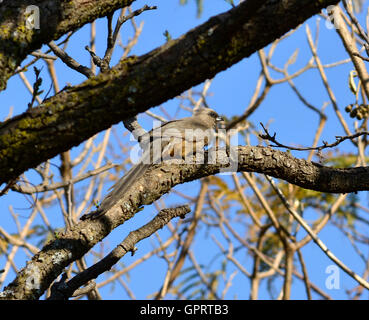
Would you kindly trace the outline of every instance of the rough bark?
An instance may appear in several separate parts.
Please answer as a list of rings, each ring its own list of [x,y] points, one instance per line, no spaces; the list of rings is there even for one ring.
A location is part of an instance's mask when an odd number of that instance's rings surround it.
[[[135,0],[4,0],[0,5],[0,91],[5,89],[7,81],[12,75],[16,69],[28,54],[51,41],[57,39],[68,32],[77,30],[84,25],[109,14],[120,8],[130,5]],[[32,5],[39,7],[40,28],[27,28],[26,20],[30,13],[26,13],[26,8]]]
[[[162,228],[172,219],[176,217],[184,218],[186,214],[191,211],[188,205],[175,208],[163,209],[150,222],[138,229],[129,233],[129,235],[106,256],[98,262],[77,275],[67,282],[57,283],[51,287],[51,295],[49,300],[57,300],[66,299],[72,296],[78,289],[89,281],[94,279],[104,272],[110,270],[123,256],[129,252],[133,253],[137,250],[136,246],[138,242],[150,236]]]
[[[89,219],[79,222],[70,231],[58,234],[55,240],[50,242],[27,263],[26,267],[20,270],[16,278],[0,295],[0,299],[38,299],[50,285],[63,271],[70,263],[80,258],[114,229],[135,215],[143,205],[149,205],[169,191],[176,185],[219,173],[223,169],[228,167],[228,154],[223,150],[218,150],[215,162],[200,164],[173,164],[163,163],[153,166],[146,174],[131,185],[127,193],[104,215],[98,219],[93,220]],[[357,168],[337,169],[321,166],[311,162],[295,158],[289,152],[283,152],[266,147],[235,147],[238,164],[236,170],[240,171],[261,172],[297,185],[301,187],[324,192],[350,192],[356,190],[369,190],[369,168]]]
[[[229,11],[214,17],[202,25],[190,31],[178,39],[170,41],[164,45],[141,57],[132,57],[123,61],[110,71],[88,80],[80,85],[66,89],[46,101],[41,105],[7,121],[0,126],[0,184],[14,179],[26,170],[35,166],[81,143],[86,139],[120,121],[129,118],[154,106],[159,105],[222,71],[267,45],[321,10],[329,5],[337,4],[339,0],[247,0]],[[82,6],[82,1],[55,1],[59,5],[70,3]],[[54,35],[59,35],[66,31],[67,27],[55,29]],[[45,6],[49,1],[37,1]],[[26,3],[26,1],[16,1],[13,3]],[[118,6],[118,1],[109,1],[113,2]],[[87,22],[88,18],[80,19]],[[107,0],[100,3],[110,3]]]

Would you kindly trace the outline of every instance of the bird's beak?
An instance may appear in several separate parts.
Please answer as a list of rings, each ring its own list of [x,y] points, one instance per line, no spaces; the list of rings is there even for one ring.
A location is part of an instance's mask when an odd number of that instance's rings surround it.
[[[221,122],[225,120],[221,117],[219,115],[216,119],[216,122]]]

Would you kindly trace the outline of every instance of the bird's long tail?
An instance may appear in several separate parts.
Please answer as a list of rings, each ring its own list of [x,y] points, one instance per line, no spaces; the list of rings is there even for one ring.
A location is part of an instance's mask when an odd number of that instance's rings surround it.
[[[113,185],[112,190],[104,199],[99,207],[101,211],[105,212],[111,208],[115,204],[120,200],[132,185],[137,180],[144,174],[149,165],[142,163],[144,162],[140,162],[135,165],[121,178],[117,181],[115,185]]]
[[[135,165],[121,178],[111,187],[112,191],[104,198],[101,204],[98,209],[92,212],[81,217],[81,220],[85,220],[90,218],[95,219],[103,215],[119,201],[130,188],[139,178],[145,174],[146,170],[150,167],[152,163],[157,163],[161,158],[161,148],[153,150],[149,147],[143,154],[140,160],[140,162]],[[168,146],[164,142],[163,147]]]
[[[98,218],[103,215],[119,201],[134,183],[137,180],[143,175],[149,166],[141,161],[135,165],[121,178],[111,187],[112,191],[104,198],[101,204],[97,210],[81,217],[82,220],[90,219],[94,219]]]

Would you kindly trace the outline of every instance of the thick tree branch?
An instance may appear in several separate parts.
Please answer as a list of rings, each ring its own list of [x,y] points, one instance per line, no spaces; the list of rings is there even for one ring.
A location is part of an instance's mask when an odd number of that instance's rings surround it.
[[[117,263],[123,256],[129,252],[133,254],[137,249],[135,245],[140,241],[150,236],[155,232],[162,228],[172,219],[178,217],[184,218],[186,214],[191,211],[188,205],[161,210],[150,222],[138,229],[129,233],[129,235],[106,256],[101,260],[87,269],[77,275],[66,283],[64,282],[60,284],[62,285],[54,284],[54,291],[49,300],[57,300],[66,299],[72,296],[76,290],[77,290],[83,285],[96,278],[102,273],[111,269],[113,265]]]
[[[93,135],[122,120],[130,118],[137,114],[177,96],[184,91],[210,78],[267,45],[327,6],[338,3],[338,0],[248,0],[227,12],[216,16],[178,39],[169,41],[164,45],[141,57],[130,57],[108,72],[92,78],[75,87],[65,89],[39,106],[3,123],[0,127],[0,184],[15,178],[25,171],[79,144]]]
[[[217,156],[217,161],[212,164],[173,164],[163,163],[153,166],[139,179],[134,183],[123,197],[103,216],[94,220],[89,219],[82,221],[63,233],[59,234],[56,239],[45,245],[43,249],[28,262],[26,267],[21,270],[14,281],[0,294],[0,298],[9,299],[38,299],[55,279],[72,262],[80,258],[114,229],[135,215],[143,205],[149,205],[169,191],[176,185],[219,173],[223,169],[227,168],[227,151],[218,149]],[[278,178],[285,180],[301,187],[319,191],[344,193],[362,190],[369,190],[369,168],[365,167],[338,169],[321,166],[304,160],[294,158],[291,154],[265,147],[236,147],[238,164],[238,171],[260,172]]]
[[[41,46],[59,38],[70,31],[76,30],[84,25],[109,14],[114,13],[117,9],[128,6],[135,0],[25,0],[4,0],[0,6],[0,91],[5,89],[7,81],[14,73],[16,69],[28,54],[41,47]],[[27,19],[32,14],[30,6],[37,6],[39,11],[39,29],[31,27],[33,25],[27,25]]]

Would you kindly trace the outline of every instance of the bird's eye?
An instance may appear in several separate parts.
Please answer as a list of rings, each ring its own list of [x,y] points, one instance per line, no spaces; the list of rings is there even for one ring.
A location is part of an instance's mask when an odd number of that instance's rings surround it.
[[[210,114],[209,115],[214,118],[217,118],[219,116],[214,112],[210,112]]]

